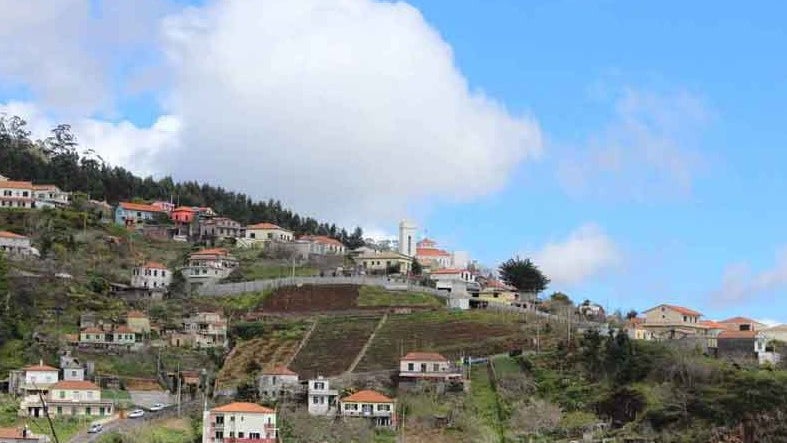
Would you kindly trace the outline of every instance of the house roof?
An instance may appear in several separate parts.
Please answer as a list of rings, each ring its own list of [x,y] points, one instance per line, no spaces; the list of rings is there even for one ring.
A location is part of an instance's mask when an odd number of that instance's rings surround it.
[[[341,399],[342,402],[357,402],[380,403],[393,403],[394,400],[378,392],[371,390],[363,390],[355,393],[347,397]]]
[[[709,328],[710,329],[726,329],[725,325],[718,322],[709,320],[704,320],[706,321],[700,321],[700,324]]]
[[[158,262],[153,261],[149,261],[140,266],[142,268],[158,269],[167,270],[168,268],[164,265]]]
[[[52,389],[85,390],[101,390],[98,386],[92,382],[83,380],[64,380],[58,382],[52,386]]]
[[[734,317],[719,321],[719,323],[724,323],[745,324],[758,324],[760,323],[750,318],[739,316],[735,316],[737,317]]]
[[[416,243],[417,248],[433,248],[436,244],[436,242],[428,238],[424,238]]]
[[[416,248],[416,255],[419,256],[450,256],[450,254],[444,250],[433,248]]]
[[[488,287],[498,289],[512,290],[514,289],[501,281],[495,279],[491,279],[486,282],[485,288],[486,287]]]
[[[10,180],[6,181],[2,181],[0,184],[0,188],[13,189],[33,189],[33,185],[32,182],[26,181],[13,181]]]
[[[40,363],[37,365],[32,365],[24,368],[25,371],[30,372],[39,372],[58,371],[58,369],[50,366]]]
[[[0,231],[0,238],[9,238],[22,239],[26,239],[27,237],[12,232],[6,231]]]
[[[127,210],[139,211],[148,212],[166,212],[161,208],[153,205],[128,202],[120,202],[119,205],[122,209]]]
[[[126,317],[129,318],[147,318],[145,314],[139,311],[134,310],[128,312]]]
[[[420,352],[410,352],[401,359],[404,361],[437,361],[444,362],[448,361],[445,357],[438,353]]]
[[[433,275],[441,275],[460,274],[466,271],[463,269],[438,269],[430,272]]]
[[[381,259],[402,259],[411,260],[411,257],[408,256],[395,251],[384,251],[380,252],[364,252],[357,258],[362,259],[368,259],[372,260]]]
[[[221,248],[212,248],[208,249],[203,249],[199,251],[192,253],[191,256],[202,255],[219,255],[224,256],[229,255],[229,251],[227,249]]]
[[[270,370],[264,371],[263,374],[268,375],[282,375],[297,376],[298,374],[284,366],[277,366]]]
[[[94,327],[87,327],[89,328],[82,329],[81,332],[84,333],[101,333],[105,332],[101,329]]]
[[[268,414],[276,412],[271,409],[254,403],[244,402],[234,402],[222,406],[211,409],[211,412],[234,413],[264,413]]]
[[[28,440],[35,441],[39,440],[39,436],[32,436],[32,432],[28,432],[27,437],[23,437],[23,430],[20,428],[0,428],[0,438],[3,439]]]
[[[344,247],[344,244],[338,240],[327,236],[313,235],[305,235],[300,237],[301,240],[305,240],[317,243],[337,246]]]
[[[756,338],[758,331],[733,331],[729,330],[723,332],[718,335],[717,339],[745,339]]]
[[[59,190],[59,189],[56,185],[48,184],[43,184],[35,185],[34,183],[33,188],[35,190]]]
[[[699,312],[691,309],[676,305],[666,304],[660,304],[643,312],[649,312],[657,309],[663,306],[680,313],[683,315],[692,316],[699,316],[703,315]]]
[[[128,327],[124,325],[120,325],[115,328],[113,332],[116,333],[132,333],[135,332]]]
[[[193,213],[197,211],[194,208],[185,206],[181,206],[176,208],[171,212],[191,212]]]
[[[290,232],[292,232],[287,229],[286,229],[274,224],[266,222],[261,222],[263,223],[252,224],[254,225],[249,225],[245,228],[255,230],[282,230]]]

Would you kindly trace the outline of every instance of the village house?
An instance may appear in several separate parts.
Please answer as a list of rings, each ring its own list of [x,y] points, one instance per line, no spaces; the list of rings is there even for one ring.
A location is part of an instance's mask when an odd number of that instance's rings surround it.
[[[69,205],[70,201],[70,193],[61,190],[56,186],[47,184],[37,185],[33,184],[34,207],[39,208],[54,207],[64,207]]]
[[[290,395],[300,390],[299,378],[298,374],[283,366],[279,366],[269,370],[263,371],[258,378],[258,389],[261,397],[270,400],[275,400],[286,395]]]
[[[419,380],[446,381],[460,381],[463,373],[446,358],[439,353],[421,352],[411,352],[400,359],[399,376],[400,381],[407,382],[415,382]]]
[[[308,245],[308,254],[323,255],[344,255],[346,252],[346,246],[338,240],[327,236],[313,235],[303,235],[298,240]]]
[[[263,244],[266,242],[289,242],[293,240],[293,232],[271,223],[264,222],[246,226],[245,231],[245,235],[243,245],[250,246],[258,246]]]
[[[336,412],[337,408],[338,391],[330,389],[330,381],[321,376],[317,378],[308,381],[307,397],[308,407],[308,413],[315,416],[322,415],[330,415]]]
[[[227,249],[221,248],[214,248],[210,249],[204,249],[189,255],[188,264],[182,271],[184,276],[190,285],[199,285],[219,280],[227,277],[238,265],[238,261]]]
[[[278,431],[276,423],[276,411],[253,403],[235,402],[203,412],[203,422],[202,443],[228,443],[232,442],[265,443],[276,443],[278,439]]]
[[[126,315],[126,326],[132,331],[136,334],[141,334],[145,335],[151,333],[151,326],[149,318],[143,313],[139,311],[129,311]]]
[[[415,257],[422,266],[433,270],[438,269],[449,268],[452,264],[453,261],[451,253],[441,249],[437,248],[436,242],[427,238],[416,243],[416,252]]]
[[[513,302],[517,299],[517,293],[515,289],[496,279],[487,279],[478,294],[478,298],[494,302],[502,302],[507,304]]]
[[[115,223],[129,227],[133,227],[139,224],[143,224],[148,221],[154,220],[158,216],[162,214],[166,215],[166,211],[156,206],[150,204],[146,204],[126,202],[122,202],[116,207],[115,214]]]
[[[79,360],[71,355],[70,351],[60,357],[60,364],[61,380],[71,381],[72,380],[85,380],[86,367],[81,364]]]
[[[5,180],[0,182],[0,208],[33,208],[34,206],[33,186],[32,182]]]
[[[90,381],[78,380],[63,380],[52,385],[46,398],[46,405],[51,415],[58,416],[84,416],[107,417],[113,415],[113,400],[102,400],[100,387]],[[43,405],[39,397],[25,397],[20,406],[20,416],[37,417],[44,416]]]
[[[178,333],[173,333],[170,339],[170,344],[177,347],[186,346],[197,348],[206,348],[225,347],[228,345],[227,336],[227,322],[220,314],[211,312],[199,312],[183,321],[182,331]]]
[[[199,221],[199,234],[200,238],[205,239],[211,238],[216,240],[220,240],[228,238],[241,238],[245,236],[245,228],[238,222],[226,217],[216,217],[214,218],[207,218]]]
[[[197,213],[195,209],[191,207],[182,206],[174,209],[170,212],[170,218],[173,222],[181,224],[191,224],[194,220]]]
[[[718,323],[724,325],[727,330],[734,331],[759,331],[766,328],[768,326],[749,318],[738,316],[719,321]]]
[[[39,393],[46,395],[51,387],[59,381],[59,370],[54,367],[46,365],[41,360],[38,364],[25,367],[22,371],[24,376],[23,381],[20,386],[17,386],[14,392],[25,397],[38,397]]]
[[[644,311],[645,319],[642,327],[652,334],[654,338],[658,340],[705,336],[707,328],[700,323],[701,313],[681,306],[666,304],[662,304]]]
[[[28,255],[33,253],[30,240],[28,237],[7,231],[0,231],[0,252],[9,255]]]
[[[153,261],[149,261],[132,269],[131,286],[134,288],[141,288],[155,290],[165,291],[172,282],[172,273],[165,265]]]
[[[107,326],[106,328],[90,327],[80,330],[79,343],[80,347],[96,348],[103,349],[115,349],[136,350],[142,347],[142,338],[126,325],[120,325],[115,327]]]
[[[394,400],[378,392],[371,390],[363,390],[341,399],[340,404],[340,411],[342,416],[347,417],[360,417],[369,419],[375,426],[382,427],[390,427],[395,425],[396,404]]]
[[[766,362],[775,363],[779,361],[779,355],[773,352],[769,352],[767,348],[769,340],[763,332],[752,330],[726,330],[717,335],[718,349],[718,357],[749,359],[755,360],[764,365]]]
[[[719,335],[723,332],[728,330],[726,326],[718,322],[707,320],[699,323],[706,328],[706,334],[708,338],[708,347],[714,349],[718,349],[718,344],[717,339]]]
[[[644,327],[645,319],[640,317],[635,317],[627,320],[625,325],[625,329],[629,338],[637,340],[655,340],[653,333]]]
[[[47,436],[34,434],[27,426],[18,428],[12,427],[0,427],[0,443],[47,443],[49,439]]]
[[[381,251],[383,252],[365,253],[354,258],[359,267],[365,272],[371,274],[385,274],[394,269],[397,273],[406,274],[410,272],[412,263],[412,258],[398,252],[390,251]]]

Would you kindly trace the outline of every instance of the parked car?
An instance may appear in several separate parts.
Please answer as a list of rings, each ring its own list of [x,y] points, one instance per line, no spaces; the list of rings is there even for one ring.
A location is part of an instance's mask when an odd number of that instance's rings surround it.
[[[98,433],[102,431],[103,431],[103,425],[98,423],[93,423],[88,430],[88,433]]]
[[[157,403],[148,408],[150,412],[153,412],[160,411],[166,408],[166,405],[159,403]]]
[[[128,414],[128,418],[140,418],[144,416],[144,411],[141,409],[137,409],[132,411]]]

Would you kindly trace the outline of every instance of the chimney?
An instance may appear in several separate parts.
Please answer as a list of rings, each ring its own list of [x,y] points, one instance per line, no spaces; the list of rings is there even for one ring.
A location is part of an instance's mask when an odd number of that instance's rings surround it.
[[[39,364],[41,366],[43,366],[43,359],[40,359]]]

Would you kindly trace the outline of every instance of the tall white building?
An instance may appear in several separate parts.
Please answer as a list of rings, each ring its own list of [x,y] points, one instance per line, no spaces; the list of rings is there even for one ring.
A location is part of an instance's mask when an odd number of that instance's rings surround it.
[[[276,421],[276,411],[253,403],[235,402],[203,412],[203,443],[253,442],[258,443],[274,443],[278,441]]]
[[[405,221],[401,221],[399,225],[399,236],[398,247],[400,253],[409,257],[414,257],[416,254],[416,236],[417,226],[411,222]]]

